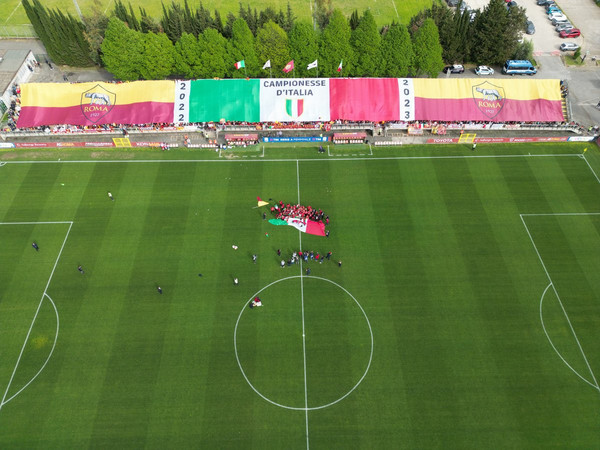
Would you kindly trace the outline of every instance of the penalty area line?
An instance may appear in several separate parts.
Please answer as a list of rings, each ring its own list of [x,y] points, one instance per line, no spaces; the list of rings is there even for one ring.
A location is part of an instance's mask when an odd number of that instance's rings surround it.
[[[26,336],[6,389],[0,402],[0,411],[4,404],[13,399],[17,395],[36,378],[46,365],[54,350],[58,333],[58,312],[54,303],[47,293],[47,291],[67,240],[69,236],[73,223],[72,220],[68,222],[57,222],[60,223],[69,223],[69,227],[66,234],[56,259],[40,300]],[[57,317],[57,330],[54,344],[48,358],[40,370],[28,384],[7,400],[6,400],[10,387],[12,383],[26,346],[32,331],[35,322],[38,316],[44,297],[48,297],[52,303],[55,309]],[[33,223],[25,223],[29,225]]]
[[[524,217],[520,213],[520,217],[540,262],[551,286],[554,292],[568,324],[574,338],[590,373],[594,382],[596,389],[600,391],[600,387],[590,365],[587,357],[578,338],[576,333],[565,308],[551,277],[541,256],[533,238],[527,226]]]

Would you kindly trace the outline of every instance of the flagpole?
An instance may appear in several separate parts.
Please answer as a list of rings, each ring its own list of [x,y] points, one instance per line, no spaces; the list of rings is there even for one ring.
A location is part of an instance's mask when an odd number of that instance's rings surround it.
[[[318,64],[316,68],[317,68],[317,79],[318,77]]]

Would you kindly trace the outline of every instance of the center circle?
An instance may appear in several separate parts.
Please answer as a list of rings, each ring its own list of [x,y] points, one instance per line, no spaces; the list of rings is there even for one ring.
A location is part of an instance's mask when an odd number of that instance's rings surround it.
[[[292,410],[318,410],[334,405],[350,395],[361,383],[369,371],[373,355],[373,334],[369,320],[363,308],[354,296],[348,291],[337,283],[328,279],[314,276],[307,277],[299,275],[279,279],[265,286],[253,295],[245,302],[236,322],[234,332],[234,346],[236,359],[241,372],[248,385],[262,398],[273,405]],[[364,330],[364,340],[369,342],[361,343],[360,348],[354,348],[350,356],[354,357],[356,353],[364,352],[365,358],[368,352],[368,361],[363,373],[355,384],[350,384],[347,391],[337,399],[315,406],[295,406],[276,401],[263,394],[255,385],[247,374],[266,369],[260,364],[265,362],[268,370],[272,367],[268,364],[273,364],[273,371],[268,372],[272,379],[277,377],[278,370],[285,366],[276,361],[267,360],[279,351],[287,352],[286,357],[292,351],[287,347],[282,350],[283,346],[291,343],[282,339],[265,342],[259,340],[262,331],[268,334],[269,328],[275,326],[281,328],[274,333],[283,332],[288,333],[298,324],[298,342],[302,343],[302,347],[294,347],[293,351],[299,348],[298,354],[295,359],[302,359],[303,353],[305,358],[302,365],[296,365],[304,383],[304,389],[306,389],[307,363],[311,356],[311,352],[306,352],[306,342],[315,338],[323,338],[319,333],[330,329],[323,323],[315,325],[315,321],[319,321],[322,316],[324,320],[332,318],[326,314],[329,313],[338,314],[335,318],[344,316],[351,326],[353,321],[360,320],[367,325],[368,330]],[[298,296],[298,300],[302,299],[302,316],[297,317],[290,313],[295,305],[300,312],[300,305],[288,302],[288,298],[280,296],[262,297],[264,308],[258,307],[258,311],[250,311],[249,305],[252,299],[262,294],[270,288],[280,283],[300,278],[300,289],[285,291]],[[348,296],[351,300],[346,300],[342,303],[332,295],[328,295],[325,299],[318,296],[310,296],[311,287],[305,288],[305,283],[313,283],[317,281],[328,283],[332,286],[324,285],[323,292],[331,291],[332,287],[338,291],[342,291],[344,297]],[[281,314],[277,321],[268,319],[272,317],[262,317],[258,316],[256,321],[252,322],[247,329],[240,325],[242,317],[246,311],[250,314],[262,314],[266,313],[273,314]],[[240,346],[247,352],[255,352],[255,357],[253,361],[255,367],[244,367],[240,359]],[[262,350],[264,346],[273,345],[264,349],[264,355],[256,355],[256,350],[259,345]],[[331,354],[332,363],[335,367],[335,358],[344,351],[337,351]],[[286,379],[281,380],[284,386],[289,387],[293,384],[293,380]],[[312,370],[308,376],[312,377],[321,375],[321,370]],[[329,373],[329,377],[337,386],[339,380]],[[360,330],[352,329],[348,331],[353,335],[358,334]],[[360,312],[355,312],[356,308],[349,309],[349,303],[357,307]],[[247,333],[246,341],[253,341],[249,344],[245,344],[243,333]],[[331,347],[333,343],[328,340],[323,347]],[[310,309],[313,313],[305,316],[305,308]],[[306,336],[301,335],[305,327],[305,317],[306,319]],[[317,347],[313,345],[313,350],[321,350],[321,346]],[[290,295],[292,301],[296,301],[294,295]],[[324,314],[316,315],[315,310]],[[286,378],[284,373],[281,378]],[[295,325],[294,321],[300,322]],[[343,366],[344,361],[340,360]],[[329,306],[330,310],[325,310]],[[323,374],[325,378],[327,373]],[[263,384],[267,382],[262,380]]]

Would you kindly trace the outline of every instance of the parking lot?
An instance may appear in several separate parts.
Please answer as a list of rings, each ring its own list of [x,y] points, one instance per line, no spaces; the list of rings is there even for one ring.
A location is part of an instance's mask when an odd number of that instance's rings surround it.
[[[598,50],[600,46],[600,11],[590,0],[557,1],[557,4],[575,27],[581,29],[583,37],[567,39],[560,38],[554,28],[546,13],[545,7],[536,5],[536,0],[516,0],[518,6],[526,10],[526,16],[534,23],[536,31],[531,35],[524,35],[525,38],[533,41],[535,55],[550,54],[560,54],[559,45],[566,41],[572,41],[582,46],[584,51],[589,49],[591,55],[600,54]],[[465,0],[472,9],[482,9],[488,4],[490,0]]]

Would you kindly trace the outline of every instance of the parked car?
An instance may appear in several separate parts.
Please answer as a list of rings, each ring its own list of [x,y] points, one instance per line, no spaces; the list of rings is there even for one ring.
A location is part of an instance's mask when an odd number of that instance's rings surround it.
[[[493,75],[494,73],[494,69],[488,66],[483,65],[476,67],[475,72],[476,74],[481,76],[482,75]]]
[[[547,14],[551,13],[552,12],[562,12],[560,8],[555,4],[550,5],[546,6],[546,10]]]
[[[464,73],[465,69],[464,69],[463,65],[457,64],[455,64],[450,66],[446,66],[443,70],[444,73],[448,73],[455,74]]]
[[[580,30],[576,28],[575,28],[568,30],[564,30],[559,33],[559,37],[564,38],[575,38],[580,36]]]
[[[560,45],[560,50],[563,51],[574,51],[578,49],[579,49],[580,46],[576,43],[574,42],[565,42]]]
[[[567,20],[566,16],[561,12],[553,12],[549,14],[548,15],[548,19],[552,21],[556,19],[562,19]]]
[[[514,7],[518,6],[516,1],[513,0],[506,3],[506,4],[508,8],[513,7]]]
[[[451,7],[456,7],[458,5],[459,1],[460,0],[447,0],[448,5]]]
[[[526,24],[526,33],[530,35],[531,35],[535,33],[535,27],[533,23],[533,22],[528,20]]]
[[[562,16],[564,17],[556,17],[551,20],[552,25],[555,26],[561,23],[569,23],[568,17],[567,19],[566,16]]]
[[[541,6],[545,6],[551,4],[555,4],[554,0],[537,0],[537,5]]]
[[[565,22],[567,23],[560,23],[556,25],[555,30],[558,32],[565,30],[569,30],[574,28],[574,26],[569,22]]]

